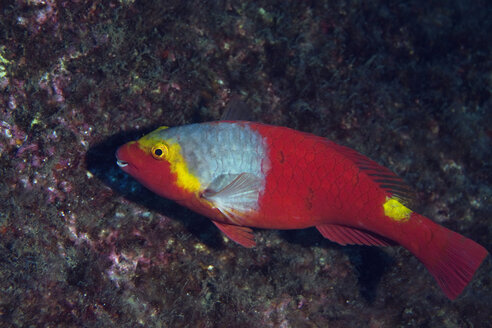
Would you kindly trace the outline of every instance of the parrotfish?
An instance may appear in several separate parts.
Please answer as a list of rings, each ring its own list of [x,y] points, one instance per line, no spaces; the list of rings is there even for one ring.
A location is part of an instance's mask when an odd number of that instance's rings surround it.
[[[276,229],[299,229],[314,227],[326,238],[341,245],[351,244],[384,246],[401,245],[417,257],[431,273],[448,298],[455,299],[464,289],[488,254],[486,249],[473,241],[436,223],[412,210],[413,193],[409,187],[393,172],[354,150],[321,137],[287,128],[245,121],[220,121],[169,128],[162,127],[119,148],[116,154],[118,166],[150,190],[209,218],[230,239],[245,247],[256,246],[251,228]]]

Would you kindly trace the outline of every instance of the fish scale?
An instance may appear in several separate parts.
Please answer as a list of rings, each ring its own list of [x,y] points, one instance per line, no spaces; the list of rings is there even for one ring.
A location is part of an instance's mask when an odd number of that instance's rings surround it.
[[[408,249],[424,264],[450,299],[456,298],[471,280],[475,272],[488,254],[484,248],[475,242],[452,231],[411,210],[414,196],[409,187],[391,171],[351,149],[314,135],[286,128],[241,121],[224,121],[189,125],[173,128],[160,128],[136,141],[122,146],[117,151],[117,163],[125,171],[151,190],[164,197],[169,198],[209,218],[229,238],[246,247],[253,247],[255,243],[251,227],[271,229],[295,229],[316,227],[324,237],[342,245],[351,244],[385,246],[398,244]]]

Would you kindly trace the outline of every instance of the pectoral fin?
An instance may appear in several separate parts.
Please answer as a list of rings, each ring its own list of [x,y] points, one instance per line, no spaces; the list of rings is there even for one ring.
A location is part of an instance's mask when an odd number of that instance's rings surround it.
[[[246,225],[246,221],[245,214],[255,210],[258,203],[259,191],[261,188],[262,182],[261,178],[249,173],[243,173],[239,174],[226,174],[218,176],[208,187],[201,196],[210,202],[226,217],[232,222],[238,225]]]

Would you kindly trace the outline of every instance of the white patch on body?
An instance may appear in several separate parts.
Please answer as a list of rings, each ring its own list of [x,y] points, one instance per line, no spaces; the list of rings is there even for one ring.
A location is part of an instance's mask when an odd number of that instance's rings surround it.
[[[270,168],[270,164],[267,155],[267,146],[262,136],[257,132],[249,128],[248,123],[234,123],[211,123],[195,124],[161,130],[157,132],[165,139],[172,139],[179,143],[184,158],[191,173],[197,177],[204,188],[203,196],[213,203],[223,214],[235,223],[241,224],[241,215],[258,209],[258,200],[265,187],[265,176]]]

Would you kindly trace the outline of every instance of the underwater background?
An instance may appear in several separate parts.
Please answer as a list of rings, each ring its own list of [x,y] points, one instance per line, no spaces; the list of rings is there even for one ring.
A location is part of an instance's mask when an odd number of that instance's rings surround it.
[[[339,246],[325,239],[314,229],[290,231],[255,230],[257,247],[249,250],[227,240],[209,220],[156,196],[117,169],[114,154],[116,147],[161,125],[173,126],[219,119],[231,99],[239,97],[249,107],[256,121],[289,127],[319,135],[355,149],[393,170],[417,191],[421,213],[492,250],[492,55],[492,6],[489,1],[253,1],[99,1],[25,0],[0,3],[0,327],[488,327],[492,320],[492,268],[490,255],[461,296],[453,302],[448,300],[422,264],[402,247]]]

